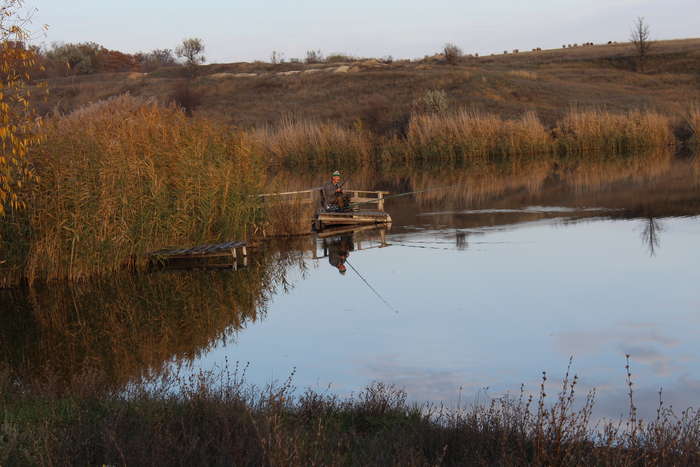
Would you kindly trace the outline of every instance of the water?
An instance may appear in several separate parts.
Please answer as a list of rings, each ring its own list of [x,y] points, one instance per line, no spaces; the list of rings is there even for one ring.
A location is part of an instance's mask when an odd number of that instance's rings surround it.
[[[396,192],[446,181],[459,184],[444,192],[387,201],[386,208],[394,218],[391,228],[298,239],[259,253],[248,270],[233,272],[168,272],[137,279],[120,279],[98,289],[41,290],[28,297],[17,291],[0,296],[4,303],[29,315],[11,332],[4,328],[10,364],[33,372],[48,362],[68,374],[90,361],[109,367],[114,381],[121,384],[147,372],[183,363],[188,371],[220,369],[235,362],[249,362],[247,380],[258,385],[284,380],[294,371],[294,384],[343,395],[356,392],[374,380],[405,387],[411,400],[469,404],[521,389],[538,390],[542,370],[549,374],[548,392],[555,392],[571,356],[581,392],[597,388],[597,415],[616,417],[626,413],[625,356],[630,354],[637,403],[642,415],[653,416],[661,386],[666,405],[700,407],[700,342],[696,337],[700,321],[700,248],[700,170],[696,161],[652,156],[640,161],[602,161],[568,166],[536,164],[513,172],[453,170],[362,179],[362,172],[354,175],[364,186]],[[67,307],[71,310],[59,326],[52,317]],[[289,182],[303,187],[310,180],[300,179]],[[346,273],[337,268],[345,255]]]

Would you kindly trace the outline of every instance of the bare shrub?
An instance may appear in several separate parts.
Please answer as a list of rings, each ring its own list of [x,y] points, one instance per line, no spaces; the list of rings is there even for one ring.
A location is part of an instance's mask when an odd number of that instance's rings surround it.
[[[341,53],[332,53],[325,58],[325,62],[329,63],[348,62],[352,62],[357,60],[356,58],[347,54]]]
[[[443,52],[444,58],[446,63],[453,65],[457,64],[462,57],[463,53],[462,49],[456,45],[452,43],[447,43],[443,48]]]
[[[285,61],[285,57],[284,53],[274,50],[273,50],[271,54],[271,63],[273,64],[277,64],[284,63]]]
[[[425,94],[416,100],[413,105],[413,112],[420,114],[444,114],[448,111],[449,103],[447,93],[443,90],[433,89],[425,92]]]
[[[306,52],[306,56],[305,61],[308,64],[315,64],[323,62],[324,58],[322,53],[320,49],[318,50],[310,50]]]
[[[172,66],[176,64],[176,59],[172,49],[155,49],[150,52],[146,53],[137,54],[137,58],[140,63],[141,71],[153,71],[161,67],[168,66]]]

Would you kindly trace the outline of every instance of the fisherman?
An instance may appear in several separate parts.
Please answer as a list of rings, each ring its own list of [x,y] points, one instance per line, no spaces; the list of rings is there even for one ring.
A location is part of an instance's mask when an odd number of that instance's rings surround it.
[[[340,172],[336,170],[332,173],[331,180],[323,185],[321,189],[321,208],[326,211],[333,212],[343,211],[347,209],[349,205],[349,196],[344,194],[342,188],[345,183],[341,183],[341,177]]]
[[[329,263],[336,268],[337,268],[341,275],[345,274],[347,270],[345,263],[354,247],[353,237],[352,234],[346,234],[344,235],[336,236],[327,241],[326,245],[328,249],[328,253]]]

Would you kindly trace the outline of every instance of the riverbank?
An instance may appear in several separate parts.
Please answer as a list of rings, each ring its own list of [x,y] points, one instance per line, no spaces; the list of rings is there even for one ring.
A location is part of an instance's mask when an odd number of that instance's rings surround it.
[[[341,398],[324,391],[295,392],[292,376],[284,383],[264,388],[252,387],[245,382],[245,368],[236,367],[216,375],[202,373],[187,377],[172,375],[130,385],[127,390],[104,391],[90,385],[90,374],[82,375],[80,384],[69,391],[46,380],[18,386],[0,371],[0,406],[4,417],[0,430],[0,462],[4,465],[271,465],[645,465],[693,465],[699,462],[700,415],[691,409],[679,413],[660,404],[657,418],[645,422],[637,418],[631,386],[628,418],[594,423],[590,416],[596,397],[594,391],[581,398],[576,394],[578,377],[567,373],[555,395],[545,394],[546,375],[539,390],[492,399],[488,404],[451,408],[410,403],[404,390],[376,382],[354,396]]]
[[[296,172],[367,167],[388,172],[408,167],[418,171],[442,164],[467,170],[492,164],[514,167],[529,161],[555,161],[574,158],[589,159],[593,153],[623,158],[645,151],[667,149],[677,143],[672,118],[652,111],[617,113],[572,110],[553,128],[546,128],[532,112],[514,120],[467,111],[414,113],[405,137],[383,137],[360,126],[347,128],[334,124],[291,120],[260,130],[241,130],[204,117],[188,118],[181,109],[126,95],[90,105],[68,115],[48,119],[44,143],[34,149],[30,159],[40,182],[25,184],[18,195],[28,208],[11,212],[0,220],[0,238],[3,254],[0,270],[3,285],[67,279],[76,280],[117,271],[127,266],[141,270],[147,263],[147,253],[163,248],[257,238],[264,234],[281,235],[300,232],[298,223],[307,213],[302,206],[292,212],[259,199],[254,195],[282,187],[274,175],[285,168]],[[697,124],[686,123],[692,139]]]

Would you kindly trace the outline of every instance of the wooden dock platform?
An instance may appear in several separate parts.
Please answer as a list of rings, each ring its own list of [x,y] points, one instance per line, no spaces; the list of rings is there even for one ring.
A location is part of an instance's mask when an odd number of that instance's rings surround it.
[[[339,212],[319,212],[316,217],[314,225],[317,231],[321,231],[327,227],[349,225],[374,224],[385,224],[393,222],[390,216],[387,212],[381,211],[357,210],[359,211]]]
[[[236,269],[240,266],[247,266],[247,242],[237,241],[219,244],[211,244],[203,245],[182,249],[168,249],[156,251],[149,254],[152,264],[170,268],[194,268],[198,267],[213,268],[231,268]]]

